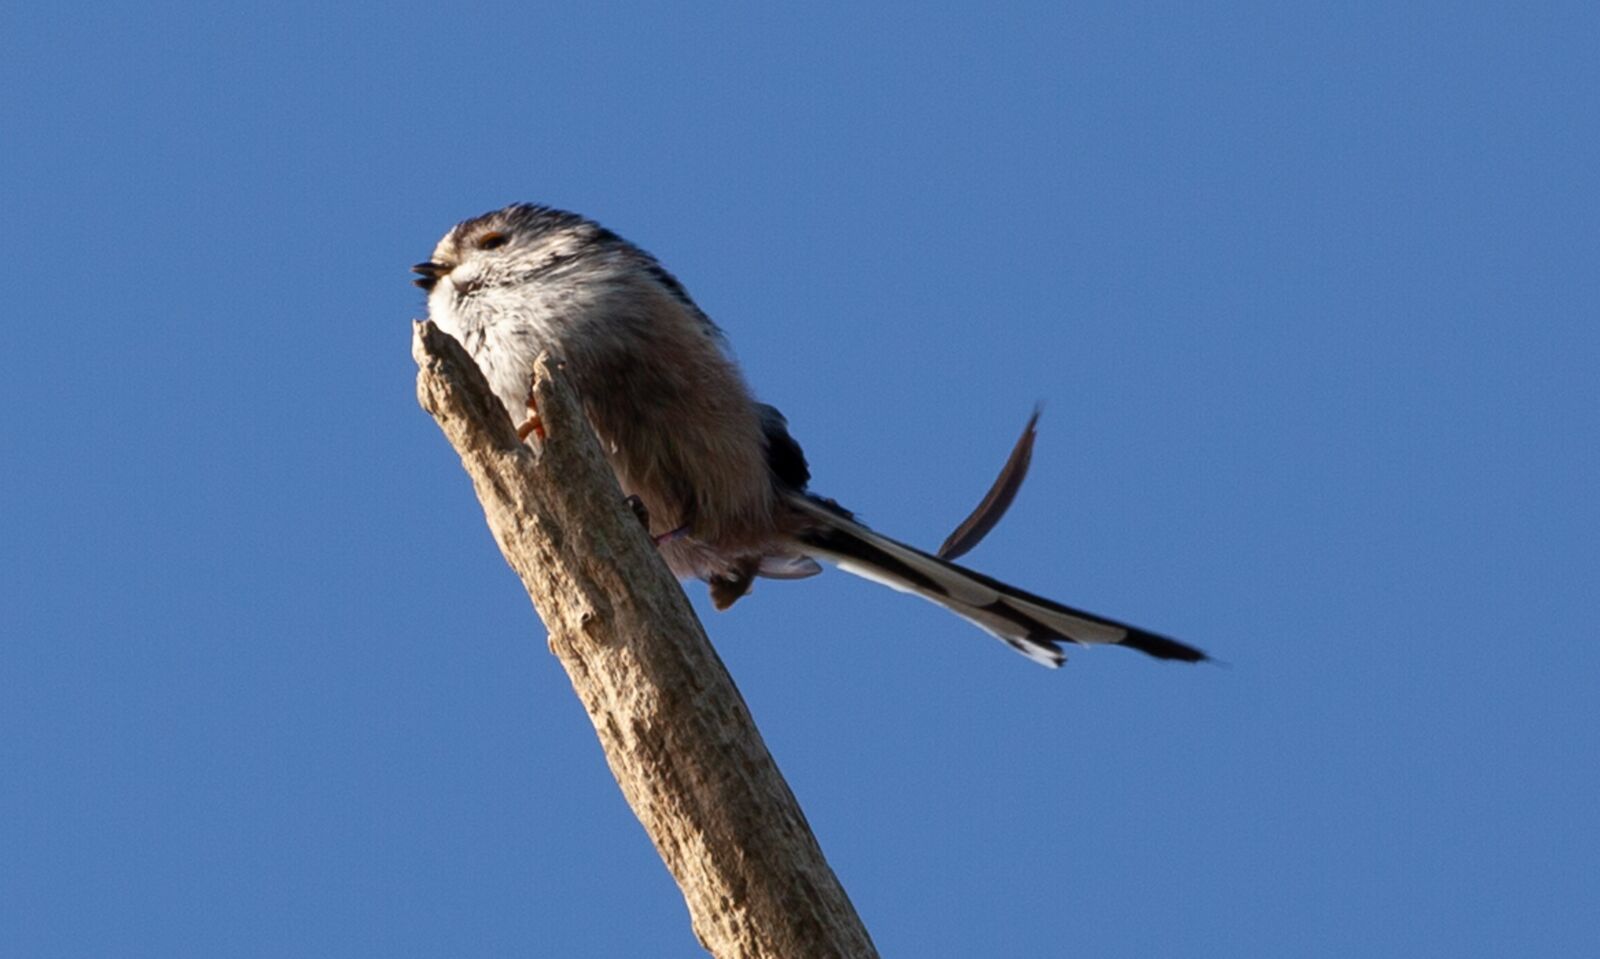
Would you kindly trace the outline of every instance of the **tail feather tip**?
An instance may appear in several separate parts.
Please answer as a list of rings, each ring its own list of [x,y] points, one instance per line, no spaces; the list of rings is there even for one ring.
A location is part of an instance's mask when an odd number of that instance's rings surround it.
[[[1207,661],[1211,658],[1199,649],[1169,638],[1140,630],[1130,630],[1127,636],[1117,644],[1142,652],[1155,658],[1195,663]]]

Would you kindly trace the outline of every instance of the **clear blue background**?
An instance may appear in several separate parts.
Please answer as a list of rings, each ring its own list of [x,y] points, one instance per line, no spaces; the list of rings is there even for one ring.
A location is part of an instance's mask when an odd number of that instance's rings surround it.
[[[886,956],[1575,956],[1600,952],[1597,582],[1600,19],[1593,4],[1264,4],[896,5],[483,4],[202,6],[13,4],[0,37],[0,221],[7,335],[0,389],[0,954],[7,956],[698,956],[681,899],[619,795],[523,591],[495,550],[456,458],[414,400],[409,321],[423,308],[406,272],[455,221],[518,199],[589,213],[659,255],[727,331],[757,391],[787,411],[824,490],[890,533],[932,546],[978,498],[1035,400],[1047,402],[1031,484],[972,563],[1026,586],[1199,643],[1231,668],[1164,665],[1121,650],[1086,650],[1052,674],[949,616],[845,575],[763,585],[727,615],[699,609],[842,879]]]

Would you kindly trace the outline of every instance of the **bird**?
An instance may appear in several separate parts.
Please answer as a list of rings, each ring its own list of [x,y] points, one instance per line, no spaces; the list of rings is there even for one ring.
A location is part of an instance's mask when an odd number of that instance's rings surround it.
[[[780,411],[756,399],[729,351],[724,334],[654,256],[585,216],[540,204],[517,203],[460,222],[444,234],[429,259],[411,268],[426,295],[429,320],[465,347],[524,438],[541,428],[532,406],[531,381],[536,359],[545,351],[560,359],[623,492],[635,507],[675,576],[706,581],[714,607],[725,610],[749,591],[755,578],[800,579],[821,572],[821,562],[937,604],[987,632],[1036,663],[1058,668],[1066,659],[1062,646],[1118,645],[1164,660],[1202,662],[1208,655],[1178,640],[1048,599],[953,562],[951,556],[971,547],[971,530],[947,556],[931,554],[873,530],[837,502],[808,490],[811,468]],[[980,537],[998,516],[991,513],[975,534]]]

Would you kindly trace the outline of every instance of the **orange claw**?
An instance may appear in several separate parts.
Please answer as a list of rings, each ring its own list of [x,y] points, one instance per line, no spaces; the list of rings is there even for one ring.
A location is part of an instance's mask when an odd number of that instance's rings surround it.
[[[541,421],[537,414],[533,414],[518,428],[517,433],[520,440],[526,440],[530,434],[536,435],[542,443],[547,438]]]
[[[530,434],[536,435],[540,442],[544,442],[546,438],[545,431],[537,409],[534,395],[531,391],[527,399],[527,407],[529,411],[529,417],[517,430],[519,440],[525,441]]]

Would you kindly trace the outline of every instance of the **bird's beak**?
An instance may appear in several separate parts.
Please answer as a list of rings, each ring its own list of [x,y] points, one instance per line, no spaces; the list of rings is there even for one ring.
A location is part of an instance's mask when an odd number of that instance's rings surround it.
[[[424,290],[431,291],[440,277],[447,275],[453,269],[448,265],[433,261],[426,261],[412,266],[410,270],[420,275],[413,283]]]

